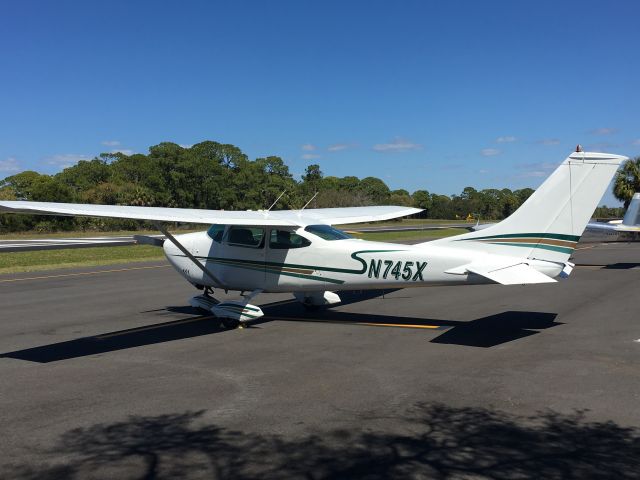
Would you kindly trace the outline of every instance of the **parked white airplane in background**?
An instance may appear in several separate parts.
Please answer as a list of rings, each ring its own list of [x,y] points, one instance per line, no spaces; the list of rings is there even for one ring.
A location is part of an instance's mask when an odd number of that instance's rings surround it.
[[[608,222],[589,222],[581,239],[582,243],[599,242],[634,241],[640,240],[640,193],[635,193],[622,220],[616,220]]]
[[[211,311],[228,326],[263,316],[262,309],[248,302],[261,292],[291,292],[302,303],[309,306],[329,305],[341,301],[335,291],[346,290],[416,287],[437,284],[461,285],[491,283],[506,285],[556,282],[555,277],[569,275],[573,266],[568,259],[617,169],[627,157],[601,153],[575,152],[568,157],[516,212],[506,219],[483,230],[415,245],[384,243],[354,239],[331,226],[336,225],[389,219],[416,213],[418,209],[391,206],[277,211],[227,211],[14,201],[0,201],[0,211],[18,213],[124,218],[145,220],[213,224],[208,231],[174,236],[158,223],[158,227],[165,235],[164,250],[169,261],[185,279],[205,293],[191,298],[192,305]],[[220,302],[210,295],[214,288],[250,292],[239,300]]]

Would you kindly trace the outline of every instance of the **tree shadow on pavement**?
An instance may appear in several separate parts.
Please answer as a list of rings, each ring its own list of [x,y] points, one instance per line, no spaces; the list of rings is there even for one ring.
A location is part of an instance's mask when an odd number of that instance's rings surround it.
[[[20,464],[6,465],[0,472],[2,478],[29,479],[134,478],[190,478],[239,479],[304,478],[308,479],[353,478],[386,479],[392,478],[583,479],[640,479],[640,429],[625,428],[614,423],[588,421],[583,412],[566,415],[549,411],[528,417],[516,416],[484,408],[456,408],[439,404],[419,404],[404,413],[381,417],[362,415],[363,427],[358,430],[334,430],[316,433],[300,438],[286,438],[280,435],[236,431],[208,423],[206,411],[154,416],[132,416],[126,421],[70,430],[60,438],[58,444],[43,453],[44,463],[37,465]]]

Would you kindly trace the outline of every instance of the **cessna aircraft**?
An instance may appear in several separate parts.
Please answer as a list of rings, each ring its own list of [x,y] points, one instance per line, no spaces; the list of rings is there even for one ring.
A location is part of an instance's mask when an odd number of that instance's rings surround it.
[[[508,218],[483,230],[414,245],[373,242],[352,238],[332,225],[384,220],[417,213],[419,209],[391,206],[265,211],[229,211],[15,201],[0,201],[0,212],[34,214],[122,218],[151,220],[166,237],[163,247],[169,261],[186,280],[205,292],[190,299],[191,305],[213,312],[229,328],[263,316],[262,310],[249,302],[262,292],[291,292],[297,300],[310,307],[335,304],[341,301],[336,291],[345,290],[417,287],[436,284],[461,285],[492,283],[505,285],[549,283],[570,275],[573,265],[568,260],[598,203],[619,166],[627,158],[619,155],[578,151],[570,155],[530,197]],[[210,224],[208,231],[173,236],[159,221]],[[219,302],[212,295],[214,289],[242,291],[240,300]]]
[[[581,241],[582,243],[605,242],[612,242],[640,240],[640,193],[635,193],[622,220],[614,220],[606,223],[602,222],[589,222],[585,230]]]

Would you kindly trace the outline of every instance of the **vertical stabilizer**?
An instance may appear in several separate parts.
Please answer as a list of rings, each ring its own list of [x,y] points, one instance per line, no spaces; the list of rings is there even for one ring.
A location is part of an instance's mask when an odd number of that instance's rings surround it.
[[[588,222],[619,166],[627,157],[605,153],[575,152],[569,156],[515,212],[505,220],[482,230],[435,241],[436,244],[446,244],[451,247],[470,248],[490,253],[560,262],[566,262],[573,251]]]
[[[622,224],[628,226],[640,226],[640,193],[635,193],[628,207],[623,219]]]

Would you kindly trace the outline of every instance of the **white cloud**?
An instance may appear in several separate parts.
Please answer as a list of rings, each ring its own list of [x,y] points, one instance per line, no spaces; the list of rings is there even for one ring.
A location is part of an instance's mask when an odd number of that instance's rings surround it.
[[[131,155],[135,153],[133,150],[127,149],[114,149],[116,150],[112,150],[109,152],[113,154],[118,153],[120,153],[127,156]]]
[[[351,144],[337,143],[339,144],[334,144],[329,146],[327,149],[328,151],[332,152],[344,150],[350,148],[351,148],[355,145]]]
[[[21,170],[17,160],[12,157],[10,157],[5,160],[0,160],[0,172],[17,172]]]
[[[521,164],[517,165],[517,169],[524,170],[521,174],[515,176],[515,178],[534,178],[547,177],[552,171],[556,169],[559,163],[547,162],[535,162],[533,163],[529,163]]]
[[[301,149],[304,151],[313,151],[317,149],[318,148],[314,145],[310,144],[305,144],[301,146]]]
[[[547,177],[549,174],[549,172],[537,170],[532,171],[524,172],[522,174],[515,176],[518,178],[534,178]]]
[[[538,141],[537,143],[547,146],[549,146],[558,145],[560,142],[560,140],[556,138],[546,138],[548,139],[543,139]]]
[[[179,144],[179,146],[185,149],[187,149],[191,148],[194,144]]]
[[[118,146],[122,145],[121,144],[119,141],[115,140],[106,140],[101,142],[102,145],[113,147]]]
[[[589,133],[593,135],[609,135],[617,132],[619,130],[615,128],[598,128],[593,130],[592,129]]]
[[[517,168],[527,170],[540,170],[547,171],[554,170],[560,163],[546,162],[535,162],[533,163],[518,164]]]
[[[497,144],[498,143],[510,143],[518,141],[516,140],[518,139],[514,136],[501,136],[496,139]]]
[[[421,144],[412,143],[411,141],[396,137],[391,143],[381,144],[377,144],[373,146],[373,150],[380,152],[401,152],[413,150],[418,150],[422,148]]]
[[[477,171],[479,172],[477,173],[484,174],[489,173],[489,170],[485,169],[481,169]]]
[[[493,156],[498,155],[502,153],[501,150],[492,148],[484,148],[486,149],[482,149],[481,152],[480,152],[482,156]]]
[[[321,155],[315,154],[303,154],[301,158],[307,160],[321,158]]]
[[[59,154],[49,157],[45,158],[45,162],[50,165],[56,166],[63,169],[74,165],[82,160],[90,160],[93,158],[91,156],[79,154]]]

